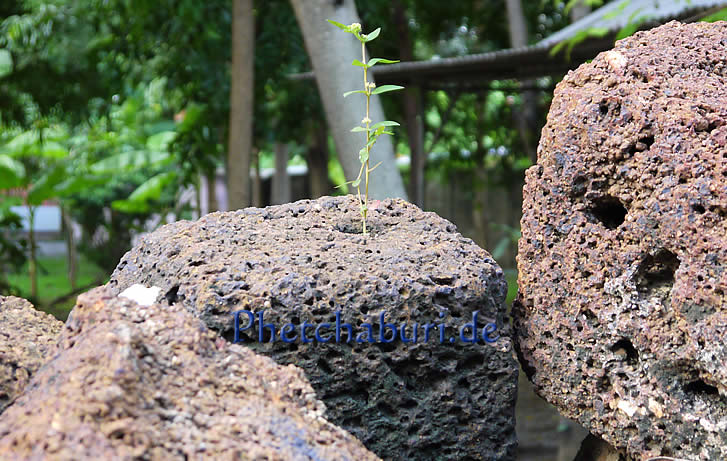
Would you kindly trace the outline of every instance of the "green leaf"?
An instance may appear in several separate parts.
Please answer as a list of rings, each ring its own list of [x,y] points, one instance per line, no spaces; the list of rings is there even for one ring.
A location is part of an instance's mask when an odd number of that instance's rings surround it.
[[[370,67],[368,65],[363,63],[357,59],[353,59],[355,60],[352,63],[352,65],[359,67],[366,68]]]
[[[121,172],[133,171],[147,166],[162,165],[173,160],[168,152],[158,151],[135,150],[128,151],[113,155],[93,164],[90,169],[93,174],[115,174]]]
[[[28,192],[27,199],[29,204],[34,205],[40,205],[46,200],[58,197],[56,190],[56,186],[66,178],[67,174],[65,168],[61,165],[57,165],[46,171],[31,187]]]
[[[652,18],[648,15],[642,15],[638,17],[636,15],[642,10],[639,9],[631,15],[628,19],[627,25],[621,28],[617,34],[614,40],[620,40],[634,34],[639,28],[643,24]]]
[[[377,87],[373,90],[371,94],[373,95],[380,94],[388,92],[393,91],[404,89],[404,87],[403,86],[393,85],[382,85],[384,86]]]
[[[603,18],[605,20],[613,19],[618,17],[630,3],[630,0],[623,0],[618,6],[616,9],[604,15]],[[636,11],[638,12],[640,9]]]
[[[358,187],[360,185],[361,179],[362,178],[359,178],[351,182],[352,187]]]
[[[351,129],[351,132],[364,132],[369,131],[364,127],[362,127],[358,126]]]
[[[530,158],[528,157],[522,157],[517,159],[514,163],[514,168],[517,170],[524,170],[532,166],[532,162]]]
[[[112,202],[112,207],[117,210],[125,212],[146,212],[149,208],[148,201],[159,199],[165,187],[173,181],[176,177],[177,172],[171,171],[156,175],[146,181],[136,188],[126,200],[118,200]]]
[[[178,130],[181,133],[185,133],[191,131],[196,125],[200,119],[203,114],[206,107],[202,105],[191,103],[186,109],[183,120],[179,125]]]
[[[623,27],[618,33],[614,40],[617,41],[627,37],[631,35],[637,31],[641,23],[630,23]]]
[[[585,40],[590,37],[595,37],[602,38],[608,33],[608,29],[604,27],[592,27],[580,31],[571,38],[559,43],[552,48],[549,53],[552,56],[556,55],[562,48],[566,47],[566,58],[570,60],[570,53],[574,47]]]
[[[327,18],[327,22],[328,22],[342,30],[348,32],[350,32],[350,27],[339,22],[328,19]]]
[[[392,60],[381,58],[372,58],[368,61],[367,65],[368,67],[372,67],[377,64],[379,63],[386,64],[391,64],[401,62],[398,60]]]
[[[102,185],[108,182],[108,177],[92,176],[84,174],[72,177],[64,181],[56,186],[56,191],[59,197],[66,197],[89,189],[93,187]]]
[[[33,130],[29,130],[21,133],[9,141],[5,146],[5,151],[10,155],[16,157],[25,155],[28,151],[39,143],[39,136],[37,131]]]
[[[176,137],[177,133],[173,131],[164,131],[151,136],[147,139],[146,146],[149,150],[156,151],[166,151],[168,148],[170,143],[173,142]]]
[[[375,130],[380,127],[399,126],[401,125],[397,122],[393,121],[382,121],[375,124],[370,127],[371,130]]]
[[[354,91],[349,91],[343,94],[343,96],[344,98],[352,94],[361,93],[361,94],[365,94],[367,93],[363,90],[352,90]]]
[[[0,49],[0,78],[4,77],[12,72],[13,68],[13,62],[11,53],[5,49]]]
[[[16,160],[6,155],[0,155],[0,190],[21,186],[26,173],[23,164]]]
[[[377,28],[377,29],[366,35],[364,39],[364,43],[369,42],[377,38],[379,35],[381,31],[381,28]]]
[[[53,158],[58,159],[66,157],[68,154],[68,150],[60,144],[56,142],[44,142],[39,152],[42,157],[49,158]]]
[[[166,131],[175,131],[176,123],[172,120],[161,120],[156,122],[144,126],[144,131],[150,136]]]
[[[366,162],[367,161],[369,157],[369,153],[366,148],[362,148],[359,152],[359,157],[360,161],[362,164]]]

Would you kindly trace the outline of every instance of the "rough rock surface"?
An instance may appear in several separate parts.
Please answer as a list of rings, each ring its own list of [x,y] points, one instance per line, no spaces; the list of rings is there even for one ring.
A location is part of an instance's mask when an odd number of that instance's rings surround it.
[[[567,75],[557,88],[540,143],[538,164],[527,171],[518,261],[520,293],[514,309],[517,347],[523,366],[540,395],[615,447],[624,448],[638,460],[658,455],[697,460],[727,459],[727,126],[727,22],[684,25],[674,22],[618,42],[616,47]]]
[[[55,459],[59,460],[144,459],[158,460],[179,459],[373,460],[377,458],[352,436],[322,419],[324,408],[300,369],[292,365],[282,367],[242,346],[232,345],[221,339],[181,306],[143,307],[130,300],[113,296],[106,287],[100,287],[80,297],[59,339],[57,355],[35,374],[25,392],[0,418],[0,459]]]
[[[63,324],[51,315],[36,310],[31,303],[21,298],[0,296],[0,414],[19,395],[28,383],[31,377],[50,357],[53,353],[57,337],[61,330]]]
[[[350,197],[327,197],[272,207],[210,214],[195,222],[176,222],[153,232],[122,258],[109,284],[117,293],[134,284],[162,287],[160,299],[168,303],[179,302],[230,341],[234,339],[232,313],[239,310],[264,311],[264,322],[276,325],[276,342],[258,343],[258,331],[243,332],[250,346],[284,364],[295,363],[304,369],[319,397],[326,403],[328,419],[357,436],[370,449],[386,459],[512,459],[515,453],[514,406],[518,368],[503,317],[503,302],[506,291],[502,270],[486,252],[456,232],[454,224],[398,199],[371,203],[368,236],[361,235],[357,199]],[[382,311],[388,324],[407,324],[406,337],[412,339],[414,323],[418,323],[418,343],[347,342],[348,330],[341,326],[341,343],[335,344],[336,311],[342,324],[351,324],[354,338],[365,331],[362,323],[372,323],[374,339],[379,339],[378,321]],[[496,322],[501,337],[494,343],[450,344],[449,340],[477,309],[479,333],[487,322]],[[299,329],[303,320],[311,324],[331,323],[320,335],[333,342],[303,344]],[[446,323],[445,344],[439,344],[439,331],[431,329],[429,342],[424,342],[423,323]],[[279,334],[283,323],[295,324],[297,339],[292,343],[281,342]],[[314,338],[314,329],[307,329],[307,338]],[[248,324],[247,316],[241,317],[241,324]]]

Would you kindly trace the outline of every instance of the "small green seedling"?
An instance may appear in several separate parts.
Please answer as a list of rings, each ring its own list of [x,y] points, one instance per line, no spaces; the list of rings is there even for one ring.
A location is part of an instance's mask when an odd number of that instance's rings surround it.
[[[364,132],[366,136],[365,146],[358,152],[361,166],[358,176],[355,180],[345,183],[357,188],[357,195],[359,202],[362,219],[362,233],[367,234],[366,220],[368,211],[369,175],[381,162],[371,168],[369,167],[370,151],[380,135],[384,134],[393,135],[393,132],[387,130],[388,127],[399,126],[396,121],[383,121],[373,124],[369,116],[370,96],[403,89],[404,87],[396,85],[383,85],[378,87],[372,82],[368,82],[368,70],[377,64],[392,64],[400,61],[381,58],[371,58],[367,62],[365,44],[377,38],[380,33],[380,27],[368,34],[361,34],[361,24],[355,23],[348,26],[335,21],[329,20],[327,21],[344,31],[352,34],[361,42],[362,60],[355,59],[351,65],[363,68],[363,90],[355,90],[344,93],[344,98],[352,94],[360,93],[366,95],[366,111],[360,126],[353,127],[352,132]],[[362,178],[364,179],[365,193],[362,199],[360,187]]]

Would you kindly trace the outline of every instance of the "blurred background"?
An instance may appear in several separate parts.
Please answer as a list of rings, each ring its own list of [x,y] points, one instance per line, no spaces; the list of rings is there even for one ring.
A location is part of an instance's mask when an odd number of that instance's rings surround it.
[[[15,294],[31,300],[38,307],[65,321],[78,293],[105,282],[122,255],[145,233],[177,219],[195,219],[208,212],[274,204],[354,191],[339,186],[356,176],[358,159],[347,143],[362,143],[361,136],[338,127],[352,112],[361,120],[360,103],[344,100],[336,85],[360,73],[346,40],[355,40],[324,21],[360,22],[365,33],[381,26],[380,38],[368,44],[369,55],[403,61],[373,69],[375,83],[403,85],[406,89],[380,98],[387,119],[401,122],[392,139],[377,151],[386,170],[372,192],[378,196],[400,196],[455,223],[461,233],[489,251],[506,270],[509,286],[508,304],[516,294],[516,262],[524,171],[536,161],[537,143],[556,84],[570,70],[612,46],[615,40],[675,19],[687,22],[727,19],[727,1],[707,0],[367,0],[3,0],[0,6],[0,295]],[[572,460],[585,432],[537,397],[522,378],[517,413],[521,460]]]

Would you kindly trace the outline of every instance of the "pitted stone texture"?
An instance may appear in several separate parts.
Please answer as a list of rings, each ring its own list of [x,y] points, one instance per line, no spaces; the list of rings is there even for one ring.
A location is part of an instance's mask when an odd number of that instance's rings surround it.
[[[255,459],[288,460],[378,460],[353,436],[323,420],[324,408],[300,369],[292,365],[282,367],[240,345],[232,345],[221,339],[181,306],[143,307],[130,300],[113,296],[107,288],[100,287],[80,297],[59,339],[58,354],[36,373],[23,395],[0,417],[0,459],[100,460],[104,459],[197,460]]]
[[[109,283],[116,293],[135,283],[162,287],[160,298],[180,303],[231,341],[234,310],[264,311],[264,322],[277,325],[276,342],[261,344],[249,340],[246,344],[284,364],[295,363],[303,368],[320,398],[325,402],[329,419],[357,436],[368,448],[383,457],[393,459],[513,459],[515,452],[514,413],[517,367],[502,312],[506,287],[502,271],[491,257],[470,240],[462,237],[450,222],[398,199],[370,203],[369,236],[361,236],[357,199],[350,197],[330,197],[267,208],[210,214],[195,222],[176,222],[149,235],[121,260]],[[405,344],[399,339],[389,344],[346,343],[347,332],[344,328],[341,344],[301,344],[300,322],[336,324],[335,311],[340,311],[341,323],[351,323],[356,337],[365,321],[377,325],[381,311],[389,324],[408,324],[407,338],[411,339],[413,323],[419,322],[418,342]],[[480,331],[487,322],[497,322],[502,337],[494,344],[438,344],[439,332],[431,329],[429,343],[423,343],[423,323],[447,323],[446,338],[458,334],[458,327],[470,320],[477,309]],[[288,322],[296,325],[298,339],[290,345],[279,340],[280,328]],[[323,338],[334,336],[333,328],[322,331]],[[314,330],[308,329],[307,338],[314,337]],[[246,337],[257,340],[257,332]]]
[[[538,164],[527,172],[518,260],[520,293],[514,309],[517,347],[522,363],[540,395],[604,440],[641,460],[658,455],[697,460],[727,459],[727,197],[727,22],[682,25],[674,22],[618,42],[615,48],[567,75],[557,88],[540,144]]]
[[[56,339],[61,330],[63,324],[51,315],[36,310],[31,303],[21,298],[0,296],[0,414],[22,392],[32,376],[50,357],[54,353]]]

